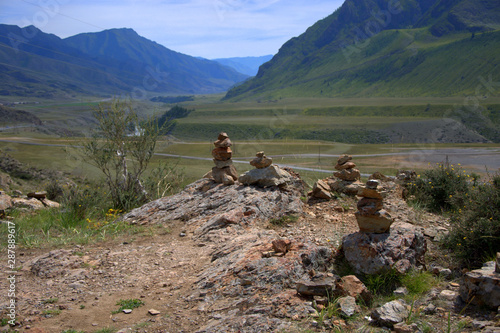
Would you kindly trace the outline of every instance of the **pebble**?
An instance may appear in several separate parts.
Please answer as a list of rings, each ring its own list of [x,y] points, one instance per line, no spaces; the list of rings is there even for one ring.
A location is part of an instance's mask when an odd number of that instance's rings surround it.
[[[132,313],[132,309],[125,309],[124,308],[123,313],[128,314]]]
[[[160,313],[160,311],[154,309],[150,309],[149,311],[148,309],[148,313],[154,316],[155,315],[161,314]]]

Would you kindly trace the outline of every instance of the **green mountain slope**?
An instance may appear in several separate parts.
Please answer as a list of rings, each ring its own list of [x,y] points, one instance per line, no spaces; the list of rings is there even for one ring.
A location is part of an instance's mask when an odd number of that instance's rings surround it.
[[[16,26],[0,24],[0,95],[43,97],[43,98],[68,97],[78,94],[97,95],[131,95],[135,97],[142,97],[149,92],[174,94],[179,93],[209,93],[222,92],[237,83],[248,77],[214,61],[202,60],[175,52],[140,36],[130,29],[113,29],[99,33],[78,35],[64,40],[52,34],[47,34],[32,26],[21,28]]]
[[[497,65],[500,55],[498,44],[500,40],[500,2],[488,0],[402,0],[398,1],[364,0],[347,0],[336,12],[312,26],[303,34],[285,43],[275,57],[261,67],[256,77],[230,90],[225,98],[233,101],[249,99],[265,100],[301,96],[349,97],[392,96],[450,96],[474,94],[481,78],[499,76]]]

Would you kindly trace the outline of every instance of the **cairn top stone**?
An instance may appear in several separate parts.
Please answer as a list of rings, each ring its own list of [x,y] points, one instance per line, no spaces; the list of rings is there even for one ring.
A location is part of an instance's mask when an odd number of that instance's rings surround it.
[[[264,151],[260,151],[256,153],[256,157],[257,157],[261,158],[265,156]]]
[[[374,179],[371,179],[366,182],[366,188],[371,189],[377,189],[378,185],[379,185],[379,181]]]
[[[352,160],[352,156],[345,154],[344,154],[340,156],[337,162],[337,164],[341,165],[351,160]]]
[[[228,137],[227,133],[223,132],[221,132],[220,134],[219,132],[218,139],[219,140],[223,140],[227,138],[228,138]]]

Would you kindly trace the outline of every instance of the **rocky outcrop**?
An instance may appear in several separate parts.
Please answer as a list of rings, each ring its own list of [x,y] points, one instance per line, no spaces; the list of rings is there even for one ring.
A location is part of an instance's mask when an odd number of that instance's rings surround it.
[[[369,233],[359,232],[348,235],[343,238],[342,249],[347,260],[353,269],[357,272],[365,274],[375,274],[392,269],[395,269],[401,273],[407,273],[411,268],[423,265],[424,261],[424,256],[427,249],[425,237],[421,231],[413,225],[402,222],[393,223],[389,233]]]
[[[256,219],[265,219],[278,218],[285,215],[298,214],[302,212],[303,203],[300,199],[302,187],[300,179],[294,179],[297,185],[285,190],[277,188],[264,188],[253,186],[234,185],[223,187],[212,179],[203,178],[189,185],[178,194],[153,201],[139,208],[133,210],[124,216],[124,220],[131,223],[167,223],[171,220],[182,220],[192,224],[199,223],[200,228],[205,224],[224,225],[229,223],[219,221],[224,220],[231,221],[231,218],[222,218],[222,216],[235,216],[237,220],[235,224],[247,223]],[[214,219],[220,222],[209,222]]]
[[[497,263],[493,261],[484,264],[481,269],[473,270],[465,274],[463,281],[460,287],[460,296],[464,302],[488,307],[496,310],[500,305],[500,273],[496,271],[496,267]]]

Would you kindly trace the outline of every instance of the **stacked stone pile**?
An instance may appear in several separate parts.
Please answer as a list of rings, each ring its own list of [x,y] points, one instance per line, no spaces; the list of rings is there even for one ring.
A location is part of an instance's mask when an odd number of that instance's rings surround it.
[[[351,181],[353,182],[360,179],[361,175],[359,170],[355,168],[357,164],[351,162],[352,156],[345,154],[340,156],[335,167],[336,170],[340,170],[338,172],[334,172],[334,176],[344,181]]]
[[[361,232],[378,233],[387,233],[393,221],[393,220],[389,213],[383,209],[383,197],[377,190],[379,182],[378,180],[369,180],[366,184],[365,188],[360,189],[357,195],[361,198],[357,205],[358,210],[355,215]]]
[[[232,161],[232,151],[231,149],[232,143],[227,134],[222,131],[218,136],[218,140],[213,143],[215,147],[212,151],[213,160],[216,166],[212,168],[212,177],[216,182],[221,183],[225,185],[233,185],[238,178],[238,175]]]
[[[258,169],[262,169],[268,167],[272,164],[272,158],[267,157],[262,150],[256,154],[256,158],[253,159],[250,163],[250,164]]]
[[[256,185],[262,187],[278,186],[287,183],[291,183],[294,177],[285,170],[276,165],[272,165],[272,159],[266,156],[263,151],[259,151],[254,159],[249,163],[256,168],[247,172],[239,176],[239,182],[245,185]]]

